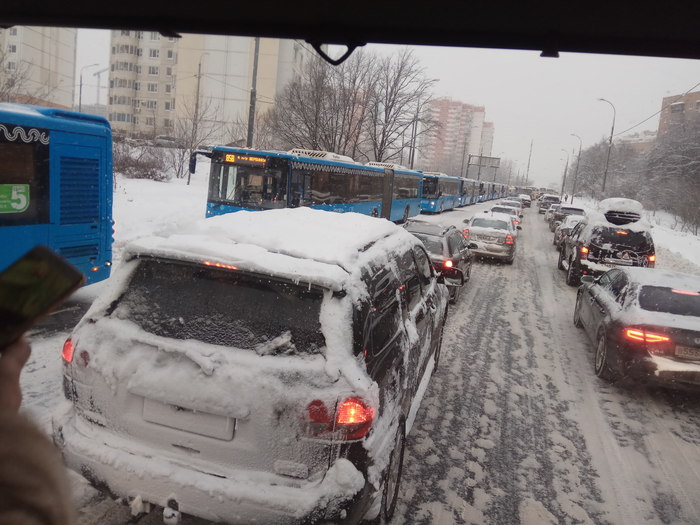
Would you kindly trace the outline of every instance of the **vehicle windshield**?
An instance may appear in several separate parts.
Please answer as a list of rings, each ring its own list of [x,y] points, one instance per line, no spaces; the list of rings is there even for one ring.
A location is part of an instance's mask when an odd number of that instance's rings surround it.
[[[427,251],[431,254],[440,257],[444,256],[444,246],[442,237],[436,236],[420,233],[413,233],[424,245]]]
[[[440,196],[439,183],[438,179],[434,177],[423,177],[423,183],[422,194],[424,198],[436,198]]]
[[[324,339],[321,333],[319,317],[323,294],[319,290],[264,278],[249,276],[233,271],[153,259],[141,259],[124,293],[112,307],[111,317],[132,321],[146,331],[158,336],[183,340],[191,340],[255,351],[262,354],[317,354],[324,346]]]
[[[700,290],[678,290],[671,288],[659,286],[642,286],[638,295],[638,300],[640,307],[646,310],[654,312],[662,312],[677,315],[700,317]]]
[[[213,202],[248,208],[272,209],[287,207],[287,174],[281,169],[276,169],[228,164],[213,162],[211,166],[211,173],[209,187],[209,199]]]
[[[508,230],[508,224],[504,221],[495,219],[481,218],[474,218],[471,224],[472,227],[479,227],[499,229],[504,230]]]

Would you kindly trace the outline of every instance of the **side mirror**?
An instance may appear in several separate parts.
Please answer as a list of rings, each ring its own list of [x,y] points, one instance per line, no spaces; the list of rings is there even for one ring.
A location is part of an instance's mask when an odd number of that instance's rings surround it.
[[[468,248],[471,249],[477,249],[478,247],[479,246],[475,243],[471,242],[468,244]]]
[[[595,282],[595,278],[593,276],[589,275],[583,275],[580,280],[582,284],[583,283],[593,283]]]
[[[518,225],[516,226],[517,230],[522,230],[522,226]]]
[[[460,287],[464,285],[464,275],[461,269],[457,268],[452,268],[447,271],[443,271],[437,281],[452,287]]]
[[[469,224],[471,220],[471,218],[466,218],[468,219],[464,219],[463,222],[465,224]]]

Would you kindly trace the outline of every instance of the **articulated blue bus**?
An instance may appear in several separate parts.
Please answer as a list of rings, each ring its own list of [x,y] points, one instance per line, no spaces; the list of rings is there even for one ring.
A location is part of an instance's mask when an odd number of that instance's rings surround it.
[[[460,205],[462,198],[462,183],[461,178],[449,176],[443,173],[433,172],[424,172],[423,177],[421,205],[421,210],[426,213],[440,213],[446,210],[454,209]]]
[[[474,204],[478,202],[479,193],[478,190],[480,184],[477,180],[462,178],[462,187],[461,185],[462,201],[461,206],[464,206]]]
[[[367,165],[356,163],[350,158],[326,152],[297,149],[286,152],[275,152],[220,146],[216,146],[209,152],[195,152],[189,165],[192,173],[196,165],[196,154],[210,156],[211,162],[206,217],[244,210],[259,210],[305,206],[337,212],[353,212],[387,218],[393,221],[404,221],[420,213],[422,173],[393,164],[372,162]]]
[[[0,104],[0,272],[35,245],[45,245],[64,257],[85,274],[88,284],[109,278],[112,261],[112,183],[112,137],[108,121],[101,117],[56,109],[5,103]]]

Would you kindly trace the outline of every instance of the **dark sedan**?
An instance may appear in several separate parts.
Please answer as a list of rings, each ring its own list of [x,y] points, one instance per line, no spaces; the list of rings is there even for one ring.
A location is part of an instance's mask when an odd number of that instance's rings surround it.
[[[450,302],[455,303],[461,291],[461,286],[454,285],[451,279],[455,268],[461,270],[465,283],[470,277],[473,259],[473,255],[461,232],[453,226],[443,226],[426,222],[414,220],[406,223],[404,227],[423,243],[430,257],[433,266],[436,271],[445,276],[450,293]]]
[[[574,325],[583,328],[596,346],[594,368],[596,375],[610,381],[620,378],[659,383],[678,388],[685,387],[700,388],[700,277],[671,271],[642,268],[614,268],[596,278],[584,276],[578,292],[574,315]]]

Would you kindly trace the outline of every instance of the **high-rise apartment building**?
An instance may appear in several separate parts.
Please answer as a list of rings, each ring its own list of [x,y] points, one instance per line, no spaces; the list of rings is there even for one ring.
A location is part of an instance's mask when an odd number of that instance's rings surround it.
[[[673,130],[677,130],[684,131],[685,126],[689,120],[695,120],[700,119],[700,91],[680,95],[676,95],[663,98],[657,135],[661,137],[665,134]]]
[[[427,110],[429,117],[437,123],[434,131],[428,135],[421,141],[419,165],[424,169],[444,172],[451,175],[464,176],[471,157],[480,155],[487,156],[491,154],[494,127],[492,123],[485,122],[485,108],[481,106],[474,106],[447,98],[439,98],[431,101],[428,105]]]
[[[69,109],[73,107],[74,96],[76,84],[75,73],[77,30],[70,28],[16,26],[0,30],[0,77],[4,82],[0,81],[0,101],[8,101]]]
[[[113,31],[110,66],[109,117],[115,130],[132,136],[153,137],[159,135],[177,135],[196,124],[210,142],[226,142],[242,138],[237,136],[241,123],[247,124],[253,75],[255,48],[255,38],[214,35],[184,35],[179,39],[164,37],[156,32]],[[296,68],[302,64],[304,56],[298,48],[301,44],[290,40],[260,39],[257,76],[257,114],[271,106],[278,91],[291,79]]]

